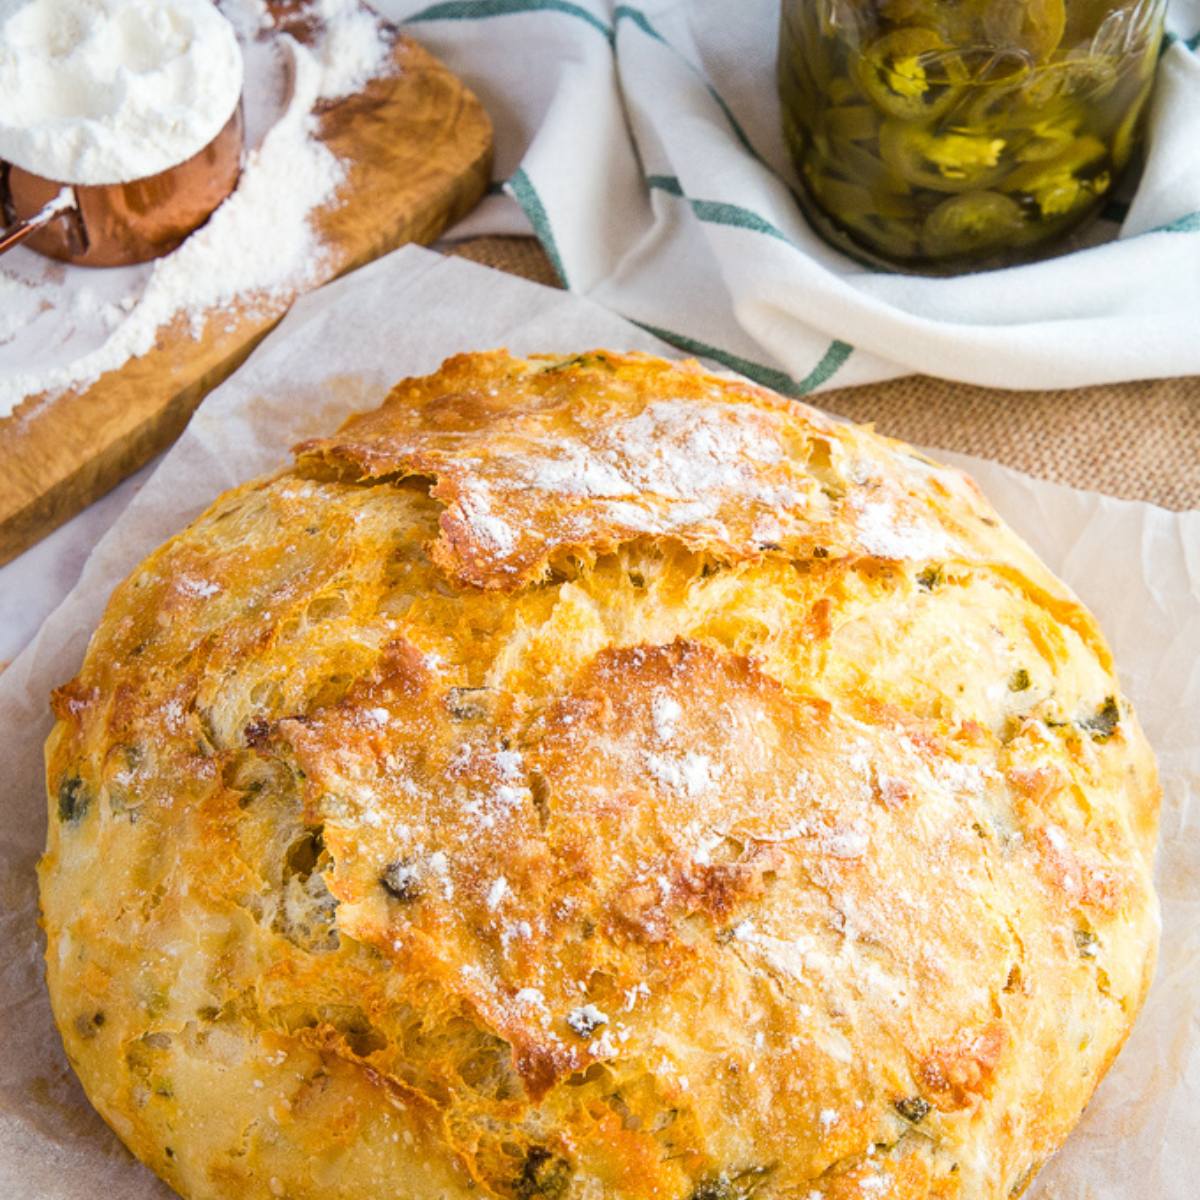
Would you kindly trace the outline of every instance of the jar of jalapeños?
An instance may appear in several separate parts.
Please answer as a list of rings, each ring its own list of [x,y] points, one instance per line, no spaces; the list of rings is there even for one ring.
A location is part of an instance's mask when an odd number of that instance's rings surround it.
[[[920,272],[947,273],[1007,265],[1034,257],[1096,212],[1130,160],[1154,76],[1166,0],[1116,4],[1102,0],[783,0],[778,76],[786,140],[800,176],[802,199],[814,224],[834,244],[875,265]]]

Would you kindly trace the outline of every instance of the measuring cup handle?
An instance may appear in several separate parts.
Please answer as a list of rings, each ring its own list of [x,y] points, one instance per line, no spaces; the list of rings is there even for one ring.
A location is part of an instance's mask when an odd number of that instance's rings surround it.
[[[64,188],[36,214],[4,231],[0,231],[0,254],[21,243],[38,230],[67,213],[78,210],[74,189],[68,186]]]

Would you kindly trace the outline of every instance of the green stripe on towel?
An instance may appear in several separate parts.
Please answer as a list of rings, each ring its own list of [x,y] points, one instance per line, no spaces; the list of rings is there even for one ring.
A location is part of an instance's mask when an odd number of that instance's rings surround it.
[[[781,371],[728,352],[693,338],[643,322],[637,321],[638,326],[660,339],[687,352],[717,362],[758,383],[782,394],[797,398],[808,394],[831,378],[850,356],[854,347],[835,339],[811,372],[802,380],[798,381]]]
[[[825,354],[805,379],[801,381],[802,394],[807,394],[830,380],[853,353],[853,346],[840,340],[834,339]]]
[[[653,27],[645,13],[631,5],[621,4],[616,6],[613,14],[614,28],[624,19],[629,19],[645,33],[653,39],[669,47],[669,42]]]
[[[614,31],[623,19],[629,19],[649,37],[671,50],[698,78],[722,112],[736,137],[746,151],[765,167],[765,162],[756,150],[727,103],[697,67],[676,50],[666,38],[656,30],[644,13],[632,5],[620,4],[613,13]]]
[[[853,347],[840,340],[833,340],[823,356],[805,378],[798,381],[783,372],[678,333],[635,320],[637,325],[658,338],[690,353],[716,361],[745,376],[780,393],[794,397],[806,395],[832,378],[853,352]],[[524,169],[519,169],[508,182],[507,188],[521,206],[565,287],[569,286],[565,269],[542,201]],[[786,239],[783,234],[763,218],[736,206],[703,201],[690,201],[694,209],[698,204],[711,215],[705,217],[698,211],[700,219],[717,220]],[[683,197],[681,185],[675,176],[648,176],[646,182],[651,187]]]
[[[1195,212],[1181,217],[1167,224],[1155,228],[1147,232],[1154,233],[1183,233],[1200,232],[1200,212]]]
[[[434,4],[405,19],[404,24],[442,20],[464,20],[479,19],[533,12],[555,12],[574,17],[586,23],[604,35],[611,44],[614,37],[613,29],[586,9],[567,0],[450,0]]]
[[[556,271],[564,288],[569,288],[568,278],[543,203],[523,168],[517,170],[508,182],[508,188],[521,207]]]
[[[700,221],[758,232],[782,241],[789,245],[795,245],[785,233],[769,221],[753,211],[734,204],[712,201],[690,199],[689,202]]]
[[[652,175],[645,178],[648,189],[661,191],[667,194],[687,200],[697,218],[704,222],[749,230],[770,236],[796,248],[796,244],[781,230],[771,222],[754,211],[732,203],[694,199],[685,194],[677,177],[668,175]]]
[[[682,187],[677,177],[666,175],[652,175],[644,177],[649,190],[660,190],[668,194],[678,197],[683,197]]]

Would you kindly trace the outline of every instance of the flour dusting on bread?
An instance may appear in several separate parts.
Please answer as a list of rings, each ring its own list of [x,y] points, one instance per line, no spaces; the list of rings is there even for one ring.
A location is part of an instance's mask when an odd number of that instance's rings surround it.
[[[1003,1200],[1019,1194],[1070,1130],[1130,1029],[1152,972],[1157,914],[1150,878],[1158,800],[1154,763],[1092,616],[1001,521],[968,479],[904,446],[694,365],[599,351],[570,358],[461,355],[430,377],[402,381],[380,408],[298,448],[292,467],[229,492],[118,587],[77,678],[58,690],[47,762],[51,834],[41,872],[51,998],[67,1049],[91,1099],[132,1149],[189,1200],[496,1197],[505,1200]]]

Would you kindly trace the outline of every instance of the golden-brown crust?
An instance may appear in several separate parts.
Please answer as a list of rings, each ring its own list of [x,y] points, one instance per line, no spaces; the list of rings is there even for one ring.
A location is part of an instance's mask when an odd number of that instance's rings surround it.
[[[517,360],[500,352],[457,357],[432,376],[399,384],[382,408],[298,449],[294,468],[227,494],[118,588],[77,678],[57,692],[47,763],[52,828],[41,870],[51,995],[66,1047],[93,1101],[131,1148],[191,1200],[272,1197],[596,1197],[998,1200],[1020,1190],[1068,1132],[1130,1028],[1151,973],[1158,915],[1150,880],[1158,796],[1154,765],[1092,617],[1000,521],[969,480],[904,447],[748,385],[639,355]]]
[[[831,558],[867,553],[887,557],[975,557],[994,549],[990,507],[966,477],[939,469],[905,446],[896,460],[874,459],[869,486],[854,487],[859,435],[816,411],[750,384],[714,376],[693,363],[672,364],[646,356],[593,351],[565,361],[548,357],[517,361],[502,352],[450,358],[433,379],[406,380],[396,386],[380,408],[351,418],[334,437],[309,440],[296,448],[299,466],[360,482],[416,477],[431,480],[430,494],[444,505],[433,560],[463,585],[514,590],[544,577],[552,562],[575,553],[603,554],[636,537],[670,538],[723,563],[737,563],[772,554],[808,558],[816,550]],[[928,468],[918,487],[907,458]]]

